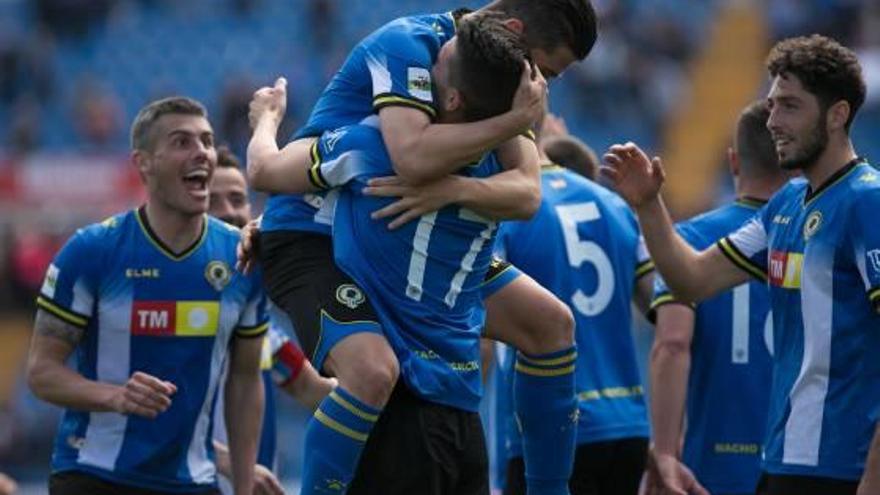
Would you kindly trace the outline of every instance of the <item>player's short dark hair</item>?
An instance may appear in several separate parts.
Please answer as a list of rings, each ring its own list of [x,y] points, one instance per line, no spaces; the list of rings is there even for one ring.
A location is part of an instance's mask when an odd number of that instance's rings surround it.
[[[831,38],[815,34],[810,36],[791,38],[780,41],[772,48],[766,63],[770,76],[795,75],[806,90],[815,95],[824,109],[841,100],[848,102],[851,110],[845,127],[848,132],[858,110],[865,101],[866,93],[866,86],[859,61],[855,53]]]
[[[232,168],[240,171],[241,169],[240,162],[236,155],[231,150],[228,146],[224,144],[216,147],[217,157],[217,168]]]
[[[565,44],[579,60],[584,59],[591,51],[597,40],[597,16],[590,0],[499,0],[495,8],[508,16],[521,20],[524,24],[524,35],[528,46],[550,51]]]
[[[179,96],[174,96],[150,102],[139,111],[132,124],[130,136],[132,150],[151,150],[154,144],[153,128],[156,122],[164,115],[177,114],[198,116],[207,118],[207,111],[201,103],[191,98]]]
[[[465,118],[469,121],[481,120],[501,114],[510,110],[514,94],[518,88],[525,61],[530,60],[529,52],[521,37],[504,27],[498,14],[489,12],[473,14],[462,20],[456,32],[457,42],[457,52],[451,71],[452,85],[460,92],[465,104]]]
[[[582,141],[572,136],[554,136],[548,138],[541,143],[544,152],[550,161],[575,172],[591,180],[596,180],[599,167],[599,161],[595,152],[587,145]]]
[[[770,115],[769,109],[765,101],[755,101],[750,104],[742,111],[738,120],[736,130],[735,149],[743,173],[757,177],[772,177],[784,173],[778,163],[778,157],[772,137],[766,125]]]

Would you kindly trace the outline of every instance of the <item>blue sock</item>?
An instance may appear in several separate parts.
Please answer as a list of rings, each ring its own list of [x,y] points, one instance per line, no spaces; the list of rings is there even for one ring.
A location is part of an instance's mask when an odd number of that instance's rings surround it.
[[[577,423],[577,404],[575,396],[575,362],[577,354],[575,346],[561,351],[539,356],[527,356],[518,352],[515,368],[514,395],[515,411],[522,431],[523,451],[528,495],[569,495],[568,484],[572,471],[576,445]]]
[[[304,450],[305,459],[301,495],[324,494],[340,495],[346,493],[349,484],[354,476],[360,456],[371,430],[381,411],[363,403],[340,387],[336,387],[321,403],[306,427]]]

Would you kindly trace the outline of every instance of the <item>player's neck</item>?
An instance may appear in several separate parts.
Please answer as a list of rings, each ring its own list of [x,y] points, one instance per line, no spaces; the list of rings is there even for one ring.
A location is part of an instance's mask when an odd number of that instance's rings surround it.
[[[803,170],[804,177],[808,180],[812,190],[815,190],[826,182],[830,177],[857,157],[851,142],[848,137],[842,137],[837,140],[831,141],[815,163],[810,167]]]
[[[758,178],[748,178],[741,175],[736,188],[736,196],[739,198],[749,198],[767,202],[788,180],[787,176],[782,176],[778,179]]]
[[[157,238],[174,253],[180,253],[192,246],[202,233],[204,226],[205,214],[184,214],[169,208],[156,201],[148,201],[145,206],[145,213],[151,229]]]

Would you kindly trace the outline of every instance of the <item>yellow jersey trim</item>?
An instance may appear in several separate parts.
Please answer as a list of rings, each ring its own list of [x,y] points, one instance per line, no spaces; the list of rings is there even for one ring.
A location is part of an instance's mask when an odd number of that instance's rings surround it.
[[[638,264],[635,273],[635,277],[637,280],[655,270],[655,263],[651,260],[647,260]]]
[[[255,337],[263,335],[267,331],[269,326],[269,322],[266,322],[259,325],[252,327],[236,327],[235,334],[242,337]]]
[[[310,153],[312,165],[309,167],[308,174],[309,181],[317,188],[324,190],[331,188],[321,174],[320,167],[322,163],[322,159],[317,141],[315,141],[310,149]]]
[[[569,374],[574,372],[575,364],[564,368],[550,369],[544,369],[527,366],[519,362],[518,361],[514,369],[518,372],[534,376],[545,377],[554,377]]]
[[[160,239],[156,235],[142,217],[142,207],[135,211],[135,216],[142,232],[152,245],[164,255],[174,261],[181,261],[185,259],[195,252],[204,242],[207,236],[208,222],[209,221],[207,215],[203,215],[203,226],[201,234],[195,243],[178,255],[169,250]]]
[[[37,306],[47,311],[66,322],[79,327],[86,327],[88,323],[88,318],[74,313],[59,306],[43,296],[38,296],[36,302]]]
[[[500,276],[508,271],[513,268],[513,264],[508,264],[505,268],[500,271],[487,280],[484,280],[481,285],[482,286],[488,285],[500,277]]]
[[[760,267],[756,265],[739,251],[727,237],[718,240],[717,245],[721,251],[733,264],[754,277],[764,282],[767,282],[767,275]]]
[[[367,434],[358,432],[336,421],[325,414],[319,408],[314,414],[314,418],[326,426],[344,435],[361,442],[366,442],[368,438]]]
[[[880,301],[880,287],[874,289],[869,292],[869,299],[874,302]]]
[[[373,103],[373,108],[378,111],[382,108],[390,106],[406,106],[418,109],[426,113],[433,120],[436,116],[436,111],[431,105],[417,100],[405,98],[397,95],[387,94],[382,94],[374,98]]]
[[[334,389],[329,395],[332,400],[356,416],[367,421],[374,422],[378,421],[378,415],[366,413],[342,397],[338,395]]]

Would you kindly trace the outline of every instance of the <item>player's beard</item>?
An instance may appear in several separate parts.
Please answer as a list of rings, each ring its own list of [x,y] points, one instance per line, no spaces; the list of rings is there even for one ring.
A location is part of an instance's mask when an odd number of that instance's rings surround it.
[[[828,144],[829,138],[828,132],[824,125],[825,120],[824,115],[817,119],[814,126],[807,135],[802,146],[790,155],[784,158],[780,156],[779,161],[780,167],[786,170],[807,170],[813,166],[824,152]]]

